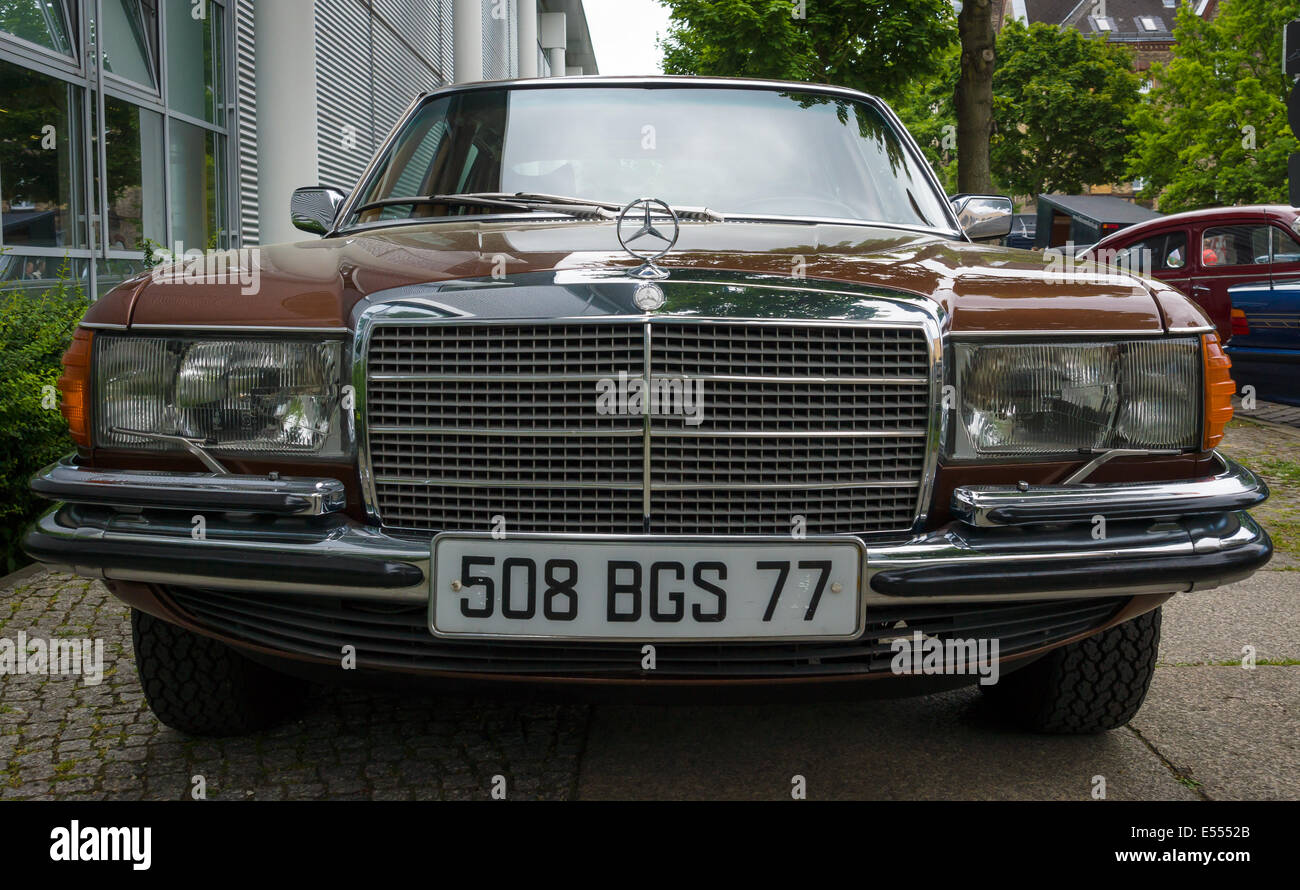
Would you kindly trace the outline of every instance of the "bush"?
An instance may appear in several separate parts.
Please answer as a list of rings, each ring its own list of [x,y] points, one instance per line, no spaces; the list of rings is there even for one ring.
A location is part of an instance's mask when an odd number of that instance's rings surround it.
[[[61,358],[89,304],[80,288],[71,281],[67,260],[60,270],[58,284],[36,297],[22,291],[0,292],[0,574],[7,573],[29,562],[19,548],[20,538],[30,523],[49,503],[30,493],[28,483],[31,475],[73,449],[66,422],[58,408],[58,394],[53,388],[62,372]]]

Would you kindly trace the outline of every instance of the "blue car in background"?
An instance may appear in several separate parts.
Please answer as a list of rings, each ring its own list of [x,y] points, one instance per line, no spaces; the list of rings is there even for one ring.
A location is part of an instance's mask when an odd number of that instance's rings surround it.
[[[1249,385],[1255,387],[1256,398],[1300,406],[1300,278],[1242,284],[1229,288],[1232,308],[1232,336],[1226,350],[1232,362],[1232,375],[1239,388]]]

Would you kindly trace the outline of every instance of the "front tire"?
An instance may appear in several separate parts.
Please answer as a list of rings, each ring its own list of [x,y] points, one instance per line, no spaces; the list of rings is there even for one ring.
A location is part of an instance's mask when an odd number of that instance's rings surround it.
[[[1031,665],[1004,676],[998,683],[981,687],[993,707],[1017,725],[1033,731],[1060,734],[1091,734],[1122,727],[1137,713],[1147,693],[1156,665],[1162,610],[1158,608],[1102,632],[1051,651]]]
[[[224,736],[245,734],[274,725],[296,710],[305,698],[306,684],[260,665],[220,642],[168,623],[137,609],[132,609],[132,635],[138,673],[148,705],[161,722],[186,734],[200,736]]]

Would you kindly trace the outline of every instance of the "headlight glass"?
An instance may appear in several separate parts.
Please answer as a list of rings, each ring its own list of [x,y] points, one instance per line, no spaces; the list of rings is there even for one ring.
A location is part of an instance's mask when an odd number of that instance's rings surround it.
[[[1198,340],[1188,338],[1097,343],[1062,342],[1026,343],[959,343],[954,346],[960,422],[956,424],[951,452],[956,457],[1017,454],[1035,455],[1119,448],[1163,450],[1196,447],[1200,441],[1201,367]]]
[[[196,339],[102,336],[95,339],[96,443],[102,448],[173,449],[179,446],[138,433],[177,436],[197,440],[211,451],[255,454],[289,454],[339,458],[347,452],[342,427],[342,341],[279,341],[236,339]]]

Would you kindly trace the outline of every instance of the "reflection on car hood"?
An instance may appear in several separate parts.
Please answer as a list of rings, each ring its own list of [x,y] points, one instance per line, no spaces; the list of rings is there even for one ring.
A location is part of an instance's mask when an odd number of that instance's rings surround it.
[[[846,283],[929,298],[941,306],[948,326],[956,331],[1159,331],[1187,308],[1157,284],[1124,277],[1081,281],[1045,265],[1044,255],[1013,249],[978,245],[896,228],[824,223],[726,221],[713,223],[683,223],[677,247],[660,262],[673,276],[700,269],[803,279]],[[121,325],[234,325],[320,327],[346,327],[357,302],[380,291],[419,284],[553,270],[629,270],[641,264],[619,247],[613,223],[602,221],[476,221],[469,219],[427,224],[405,224],[329,239],[256,248],[257,283],[254,288],[214,281],[162,281],[145,276],[127,282],[92,306],[87,321]],[[800,312],[818,318],[817,306],[805,302]],[[519,306],[520,318],[535,314],[527,305]]]

